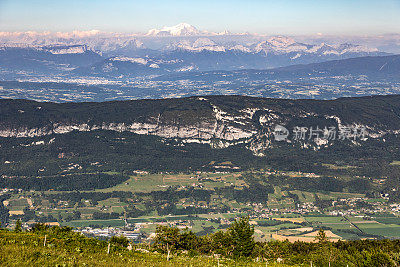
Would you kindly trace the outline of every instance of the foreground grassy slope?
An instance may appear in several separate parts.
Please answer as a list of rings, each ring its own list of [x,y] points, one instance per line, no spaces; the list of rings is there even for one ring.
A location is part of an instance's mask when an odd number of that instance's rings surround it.
[[[265,266],[265,263],[245,262],[236,262],[230,259],[218,259],[206,256],[197,256],[191,257],[183,255],[178,256],[174,255],[167,262],[167,256],[164,254],[142,251],[134,247],[131,251],[122,247],[115,245],[111,245],[110,254],[107,254],[107,242],[81,236],[77,235],[73,237],[67,234],[63,237],[59,233],[57,236],[47,235],[45,247],[44,242],[45,237],[43,234],[29,233],[19,233],[0,230],[0,265],[3,266],[218,266],[218,261],[220,266]],[[281,264],[279,265],[270,264],[267,266],[287,266]]]
[[[17,224],[14,231],[0,230],[0,266],[267,266],[309,266],[310,261],[315,266],[349,267],[392,266],[400,266],[400,240],[366,240],[329,242],[327,234],[321,228],[313,242],[299,242],[291,243],[287,241],[254,242],[254,231],[247,217],[236,220],[229,229],[205,236],[198,236],[190,231],[164,226],[157,229],[156,235],[151,244],[145,243],[129,245],[129,241],[123,237],[113,237],[108,241],[103,241],[93,238],[86,237],[68,227],[48,227],[43,224],[36,224],[28,232],[22,232],[21,226]]]

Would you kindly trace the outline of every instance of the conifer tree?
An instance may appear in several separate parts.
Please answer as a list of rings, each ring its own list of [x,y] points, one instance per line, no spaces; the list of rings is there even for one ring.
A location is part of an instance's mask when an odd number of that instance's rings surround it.
[[[321,244],[326,244],[324,243],[328,242],[328,239],[325,232],[322,228],[320,228],[318,233],[316,237],[316,241]]]
[[[21,232],[22,230],[21,220],[20,222],[19,218],[16,223],[14,231],[17,232]]]
[[[252,254],[255,246],[254,237],[253,238],[254,232],[254,228],[249,222],[249,217],[242,217],[234,222],[228,230],[231,237],[233,248],[233,255],[235,258],[248,257]]]

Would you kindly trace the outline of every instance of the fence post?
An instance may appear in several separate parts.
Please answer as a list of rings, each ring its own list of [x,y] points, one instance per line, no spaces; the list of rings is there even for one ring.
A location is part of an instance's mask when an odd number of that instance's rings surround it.
[[[167,253],[168,251],[167,257],[167,261],[169,261],[170,253],[169,247],[167,242]]]

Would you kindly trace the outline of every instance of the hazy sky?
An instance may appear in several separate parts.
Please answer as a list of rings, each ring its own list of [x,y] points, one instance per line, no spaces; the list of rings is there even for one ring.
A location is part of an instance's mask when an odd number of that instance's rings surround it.
[[[229,30],[233,32],[256,32],[266,34],[314,34],[318,33],[329,34],[372,35],[388,33],[400,33],[400,0],[252,0],[143,0],[137,1],[105,0],[0,0],[0,31],[50,31],[95,30],[125,32],[145,32],[152,28],[159,28],[185,22],[192,24],[202,30],[217,31]]]

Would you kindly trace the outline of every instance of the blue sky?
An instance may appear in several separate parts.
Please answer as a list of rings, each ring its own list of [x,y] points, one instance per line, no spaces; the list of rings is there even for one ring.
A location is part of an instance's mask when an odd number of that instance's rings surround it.
[[[0,31],[50,31],[95,30],[125,32],[145,32],[151,28],[157,28],[174,25],[183,22],[189,23],[203,30],[220,31],[227,29],[233,32],[256,32],[266,34],[284,34],[297,35],[321,33],[325,34],[372,35],[388,33],[400,33],[400,0],[249,0],[201,0],[142,0],[138,1],[104,0],[0,0]]]

